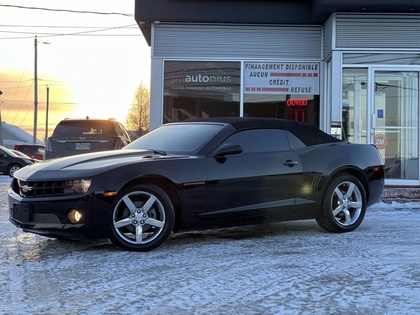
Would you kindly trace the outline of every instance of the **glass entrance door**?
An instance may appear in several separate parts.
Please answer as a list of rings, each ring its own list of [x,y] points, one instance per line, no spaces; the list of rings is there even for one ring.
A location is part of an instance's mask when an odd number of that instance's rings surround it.
[[[360,143],[365,144],[370,141],[367,124],[369,115],[368,106],[368,68],[347,68],[343,70],[342,95],[342,138],[352,143]]]
[[[416,71],[390,71],[373,69],[371,73],[372,77],[370,87],[372,102],[370,118],[371,116],[370,126],[370,138],[368,142],[376,145],[385,161],[386,173],[387,182],[393,181],[397,183],[400,180],[419,180],[419,132],[418,127],[419,121],[418,117],[419,101],[419,73]]]
[[[376,145],[385,161],[386,171],[386,185],[418,185],[420,180],[419,173],[419,71],[412,71],[412,67],[404,71],[396,71],[391,68],[380,67],[365,67],[363,68],[343,68],[342,87],[342,138],[353,143],[364,143]]]

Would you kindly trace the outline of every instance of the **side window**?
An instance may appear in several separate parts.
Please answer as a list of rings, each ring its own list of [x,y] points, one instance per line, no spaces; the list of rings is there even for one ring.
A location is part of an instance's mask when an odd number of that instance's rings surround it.
[[[289,138],[290,146],[293,149],[302,148],[300,147],[305,147],[305,144],[293,134],[289,132],[287,132],[288,138]]]
[[[236,133],[224,141],[224,143],[233,143],[242,145],[243,153],[275,152],[285,151],[290,149],[288,138],[285,130],[275,129],[259,129],[257,130],[249,130],[243,131]]]

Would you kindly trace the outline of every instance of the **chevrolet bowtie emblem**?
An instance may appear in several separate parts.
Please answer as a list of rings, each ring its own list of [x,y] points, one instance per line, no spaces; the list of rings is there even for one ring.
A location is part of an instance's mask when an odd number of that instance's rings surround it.
[[[26,185],[22,185],[21,188],[21,190],[25,193],[29,192],[33,190],[33,187]]]

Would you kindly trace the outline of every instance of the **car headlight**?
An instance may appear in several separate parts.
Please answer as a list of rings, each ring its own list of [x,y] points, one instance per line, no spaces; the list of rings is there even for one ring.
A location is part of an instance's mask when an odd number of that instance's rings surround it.
[[[92,181],[91,179],[83,179],[79,180],[65,181],[64,194],[83,194],[87,193]]]
[[[24,158],[24,162],[28,164],[34,164],[34,161],[33,160],[25,159]]]

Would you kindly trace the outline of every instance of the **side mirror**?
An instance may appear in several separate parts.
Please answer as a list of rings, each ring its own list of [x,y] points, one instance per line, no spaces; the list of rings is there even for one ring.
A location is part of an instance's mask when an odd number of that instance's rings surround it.
[[[221,158],[227,156],[225,155],[230,155],[242,153],[244,151],[243,150],[241,146],[242,145],[236,144],[227,143],[222,145],[213,152],[212,157],[217,158]]]

